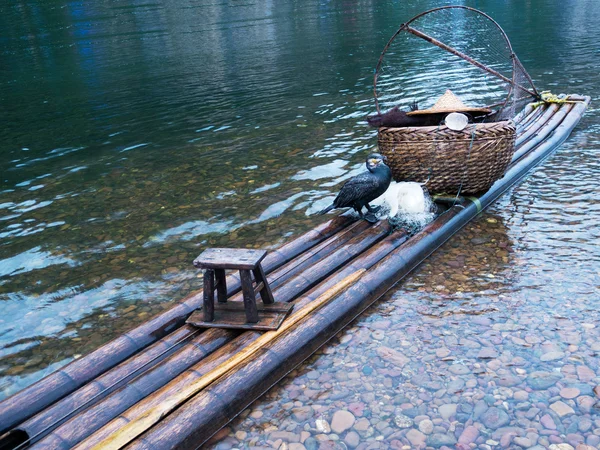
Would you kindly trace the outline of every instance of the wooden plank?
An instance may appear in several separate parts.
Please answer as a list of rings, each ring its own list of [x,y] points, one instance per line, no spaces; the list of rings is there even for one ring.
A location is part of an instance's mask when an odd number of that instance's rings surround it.
[[[246,314],[246,310],[243,303],[239,302],[229,302],[225,304],[216,304],[214,312],[214,321],[205,321],[201,310],[196,311],[188,318],[187,323],[194,326],[202,328],[217,328],[268,331],[278,329],[285,318],[290,312],[294,306],[292,303],[283,303],[279,302],[268,304],[258,303],[256,306],[258,320],[254,323],[249,323]]]

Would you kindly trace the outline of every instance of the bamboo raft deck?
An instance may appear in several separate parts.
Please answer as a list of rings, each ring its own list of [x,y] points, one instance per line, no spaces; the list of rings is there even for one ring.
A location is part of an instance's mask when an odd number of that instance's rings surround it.
[[[591,97],[572,97],[577,103],[545,104],[535,109],[530,105],[514,119],[517,125],[516,152],[504,177],[478,198],[465,198],[445,211],[412,238],[401,230],[393,232],[386,220],[372,224],[345,215],[337,216],[267,255],[262,264],[277,302],[294,302],[294,309],[277,332],[264,332],[218,329],[198,329],[184,322],[202,303],[202,291],[192,294],[167,311],[57,371],[0,403],[0,450],[22,448],[49,449],[119,449],[140,449],[197,448],[376,301],[461,228],[547,157],[566,139],[582,117]],[[242,300],[238,275],[228,275],[228,293],[235,300]]]

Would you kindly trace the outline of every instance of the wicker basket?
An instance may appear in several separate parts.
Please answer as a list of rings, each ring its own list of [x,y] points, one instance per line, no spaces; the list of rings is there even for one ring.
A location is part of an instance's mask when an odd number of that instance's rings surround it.
[[[515,127],[512,121],[470,124],[463,131],[452,131],[445,126],[379,128],[378,143],[380,152],[387,157],[387,165],[391,168],[394,179],[398,181],[409,181],[424,182],[428,179],[427,187],[430,193],[463,194],[473,194],[486,191],[498,179],[502,177],[514,153],[515,137]]]

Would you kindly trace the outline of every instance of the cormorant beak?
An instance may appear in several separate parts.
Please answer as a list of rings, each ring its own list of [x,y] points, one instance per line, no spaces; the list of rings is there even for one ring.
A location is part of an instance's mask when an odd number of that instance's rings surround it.
[[[368,160],[369,165],[377,167],[375,166],[379,165],[382,161],[379,159],[373,158]]]

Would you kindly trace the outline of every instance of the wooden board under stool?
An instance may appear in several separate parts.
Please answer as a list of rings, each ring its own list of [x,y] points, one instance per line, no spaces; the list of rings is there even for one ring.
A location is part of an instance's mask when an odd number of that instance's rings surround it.
[[[246,314],[243,302],[229,302],[225,303],[216,303],[214,310],[214,321],[205,323],[202,309],[201,307],[192,313],[185,323],[202,328],[216,328],[239,329],[265,331],[276,330],[291,311],[294,305],[290,303],[278,302],[270,304],[257,303],[257,307],[259,320],[255,323],[248,323],[246,320]]]

